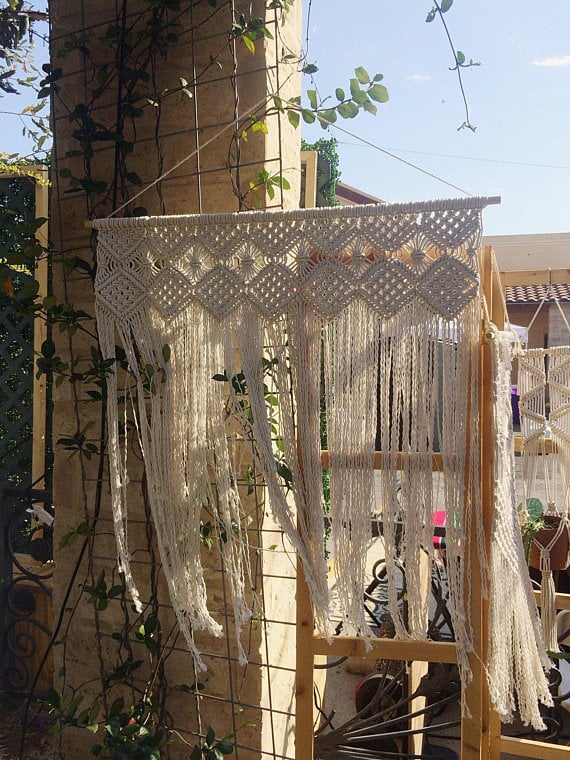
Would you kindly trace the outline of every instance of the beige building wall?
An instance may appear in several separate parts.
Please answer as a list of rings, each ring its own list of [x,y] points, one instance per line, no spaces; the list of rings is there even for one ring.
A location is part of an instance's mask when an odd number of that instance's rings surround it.
[[[74,108],[86,103],[95,122],[113,130],[117,120],[117,77],[101,88],[101,66],[115,66],[116,51],[108,42],[122,21],[114,0],[92,2],[52,0],[50,12],[52,27],[51,67],[63,69],[53,107],[55,137],[52,170],[52,237],[54,249],[53,290],[58,302],[73,303],[75,309],[93,315],[92,279],[70,265],[76,257],[94,263],[94,238],[84,225],[87,218],[103,217],[179,162],[180,166],[118,215],[128,215],[136,205],[150,214],[237,211],[240,191],[250,206],[297,207],[300,183],[300,134],[282,113],[267,118],[267,131],[251,132],[250,113],[263,114],[268,94],[279,92],[283,98],[299,93],[300,83],[295,68],[281,63],[282,49],[300,50],[300,3],[294,3],[284,26],[261,0],[243,4],[243,12],[266,18],[274,39],[257,40],[254,56],[240,40],[228,41],[231,4],[181,3],[182,12],[169,15],[178,40],[170,44],[166,57],[156,53],[149,69],[157,91],[164,93],[159,105],[143,100],[143,117],[126,121],[126,134],[134,149],[126,157],[128,171],[137,173],[143,185],[120,184],[115,199],[104,189],[88,198],[72,184],[88,177],[112,187],[115,181],[115,144],[105,139],[92,144],[92,153],[82,154],[78,136],[90,126]],[[265,752],[292,753],[291,707],[294,677],[294,590],[290,559],[281,552],[262,551],[265,574],[278,578],[288,574],[289,580],[268,587],[266,615],[271,627],[259,624],[248,632],[250,663],[245,669],[237,664],[232,638],[202,642],[208,671],[198,675],[177,633],[162,581],[160,599],[163,637],[171,636],[165,671],[170,686],[204,682],[201,700],[180,691],[171,693],[167,707],[174,725],[193,745],[199,707],[203,729],[210,722],[220,734],[239,732],[236,741],[252,750],[240,753],[250,758]],[[74,611],[65,615],[56,654],[57,689],[95,693],[101,676],[115,667],[117,646],[111,635],[121,630],[124,612],[116,602],[99,614],[81,593],[81,584],[92,585],[103,570],[109,586],[117,582],[106,460],[81,457],[55,445],[54,500],[57,511],[55,547],[64,536],[84,523],[93,526],[92,566],[81,552],[83,537],[55,552],[54,607]],[[101,408],[89,395],[94,386],[65,382],[54,388],[53,441],[83,433],[88,441],[97,442],[102,423]],[[143,596],[158,565],[148,551],[148,517],[143,508],[142,468],[131,474],[130,540],[133,547],[133,563]],[[53,329],[58,354],[69,365],[79,369],[93,347],[94,321],[86,318],[74,334]],[[221,618],[225,618],[223,579],[215,552],[205,553],[210,597]],[[285,174],[292,188],[270,199],[263,191],[250,192],[250,184],[260,170]],[[98,739],[82,729],[64,734],[63,745],[68,757],[89,757],[91,747]],[[134,0],[128,4],[126,25],[134,39],[143,26],[137,15],[150,4]],[[279,531],[267,521],[260,534],[269,546],[280,545]],[[283,696],[278,706],[284,713],[269,713],[267,698],[277,687]],[[188,757],[186,745],[170,747],[169,758]],[[196,85],[188,85],[192,98],[181,91],[181,77],[191,84],[195,73],[200,75]],[[235,142],[234,117],[241,117],[239,133],[249,133]],[[268,668],[274,646],[278,646],[275,671]],[[134,640],[131,644],[135,657],[146,654]]]
[[[548,329],[549,337],[549,347],[560,346],[566,346],[570,345],[570,303],[560,304],[560,310],[555,304],[550,306],[549,311],[549,325]]]
[[[570,232],[566,233],[538,234],[487,236],[483,236],[483,244],[493,246],[500,271],[548,269],[569,269],[569,282],[570,280]]]
[[[570,284],[570,233],[556,233],[550,234],[487,236],[483,238],[483,243],[493,246],[499,270],[504,273],[510,273],[504,277],[504,284],[513,286],[554,284]],[[515,324],[526,326],[532,323],[529,338],[529,347],[544,347],[547,341],[548,346],[567,345],[570,341],[570,337],[559,308],[550,299],[539,309],[540,301],[510,304],[508,308],[510,320]],[[561,307],[567,319],[570,312],[570,304],[561,302]]]

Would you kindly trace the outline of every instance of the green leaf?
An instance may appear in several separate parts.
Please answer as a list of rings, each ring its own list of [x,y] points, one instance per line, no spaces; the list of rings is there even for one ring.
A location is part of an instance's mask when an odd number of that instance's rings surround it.
[[[529,519],[533,521],[537,521],[541,517],[543,509],[543,504],[539,499],[535,498],[527,498],[526,501],[526,507]],[[522,509],[522,502],[518,507],[519,513]]]
[[[432,8],[428,14],[426,18],[426,23],[432,23],[436,16],[436,9]]]
[[[310,105],[312,109],[317,109],[317,95],[316,90],[307,90],[307,96],[309,100]]]
[[[368,84],[371,80],[369,75],[365,68],[360,66],[355,69],[355,74],[358,80],[362,84]]]
[[[351,117],[351,107],[352,103],[343,103],[338,106],[338,112],[341,117],[346,119]]]
[[[128,172],[126,175],[127,180],[136,186],[140,186],[142,185],[142,181],[138,174],[134,172]]]
[[[305,74],[310,75],[315,73],[319,70],[317,66],[315,64],[311,63],[310,64],[306,64],[302,69],[302,73]]]
[[[158,624],[158,619],[154,616],[150,616],[147,620],[144,625],[144,630],[147,635],[150,635],[156,631]]]
[[[253,42],[248,36],[244,35],[242,39],[249,52],[253,54],[255,53],[255,46]]]
[[[368,101],[364,103],[363,107],[365,111],[372,114],[372,115],[376,115],[377,113],[377,108],[374,104],[369,101]]]
[[[205,741],[207,745],[211,746],[215,739],[215,732],[213,728],[209,725],[208,724],[205,739]]]
[[[368,96],[366,92],[361,90],[361,91],[356,92],[353,98],[354,102],[359,106],[362,107],[368,100]]]
[[[49,705],[57,709],[62,709],[64,701],[62,694],[58,692],[51,687],[48,687],[44,701]]]
[[[298,128],[300,121],[300,116],[298,112],[292,110],[288,110],[287,112],[287,116],[290,123],[294,128]]]
[[[329,109],[323,112],[319,115],[322,117],[321,125],[328,126],[328,123],[335,123],[337,120],[337,112],[333,109]]]
[[[459,65],[463,65],[464,64],[466,59],[465,54],[461,51],[457,51],[456,54],[456,58]]]
[[[41,351],[42,355],[46,358],[53,358],[56,349],[55,344],[52,340],[48,339],[43,342],[41,347]]]
[[[345,92],[342,88],[336,88],[335,93],[336,96],[339,101],[344,101],[346,97]]]
[[[453,4],[453,0],[442,0],[440,4],[440,9],[442,13],[446,13],[452,6]]]
[[[370,98],[375,101],[380,103],[384,103],[388,102],[389,98],[388,89],[383,85],[379,84],[375,84],[368,89],[367,93]]]
[[[352,98],[356,99],[362,91],[361,92],[360,82],[355,78],[350,78],[350,90]]]
[[[315,114],[311,111],[307,109],[302,109],[302,117],[305,122],[309,124],[311,124],[315,122],[316,118]]]

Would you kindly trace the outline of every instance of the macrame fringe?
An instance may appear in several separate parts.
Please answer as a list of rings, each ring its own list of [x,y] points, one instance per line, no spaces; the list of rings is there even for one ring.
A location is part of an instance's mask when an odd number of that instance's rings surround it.
[[[489,613],[489,652],[488,675],[489,689],[494,708],[504,721],[512,721],[514,711],[518,709],[522,722],[543,731],[545,727],[539,708],[539,703],[551,706],[552,701],[545,672],[551,668],[542,637],[539,618],[531,586],[518,519],[514,479],[514,450],[511,403],[510,335],[499,332],[491,322],[485,330],[490,338],[493,382],[494,464],[494,508],[491,538]]]
[[[496,550],[488,578],[479,495],[478,363],[480,319],[477,249],[481,234],[481,202],[470,198],[466,203],[249,214],[94,222],[99,231],[97,279],[97,315],[103,358],[115,357],[115,340],[124,347],[134,387],[126,394],[136,412],[138,440],[145,464],[151,512],[172,603],[189,648],[202,666],[196,633],[221,634],[221,625],[209,608],[200,551],[200,521],[206,508],[217,529],[238,640],[256,604],[248,557],[248,517],[239,495],[242,447],[248,446],[266,485],[270,505],[303,564],[318,631],[331,636],[331,602],[325,552],[321,452],[321,369],[324,377],[330,470],[334,600],[347,630],[368,636],[363,607],[364,559],[373,514],[380,507],[387,559],[389,608],[398,637],[425,639],[428,611],[420,580],[424,553],[433,558],[434,452],[442,452],[449,604],[461,676],[469,681],[473,635],[468,616],[470,579],[461,557],[475,523],[485,589],[492,582],[496,701],[508,711],[514,688],[525,717],[536,722],[532,699],[543,697],[540,658],[530,603],[518,564],[514,571]],[[128,528],[128,444],[118,415],[118,374],[111,375],[109,387],[109,443],[112,498],[120,567],[135,601],[140,602],[130,562]],[[374,499],[374,452],[378,427],[383,458],[379,506]],[[405,568],[407,616],[399,605],[397,561]],[[512,524],[496,526],[496,540],[511,551]],[[505,641],[530,656],[505,663]],[[290,468],[292,499],[280,478],[280,462]],[[245,661],[244,649],[238,644],[239,660]]]
[[[552,553],[558,541],[563,541],[568,548],[570,497],[570,346],[560,346],[546,349],[526,349],[519,353],[519,378],[523,479],[523,501],[522,520],[528,520],[527,499],[537,497],[538,477],[542,473],[546,504],[543,513],[546,520],[550,516],[557,520],[557,529],[545,547],[535,537],[532,549],[538,551],[541,576],[541,617],[544,640],[549,651],[558,652],[555,599],[555,587],[552,571]],[[566,557],[566,561],[557,559],[555,570],[567,566],[570,558]],[[548,422],[550,426],[552,450],[547,448]],[[546,397],[548,389],[550,408],[548,420],[546,414]]]

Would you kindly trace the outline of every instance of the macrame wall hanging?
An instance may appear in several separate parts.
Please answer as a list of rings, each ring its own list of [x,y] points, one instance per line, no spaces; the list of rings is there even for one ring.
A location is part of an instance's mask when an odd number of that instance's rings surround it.
[[[470,585],[461,556],[475,514],[483,571],[487,568],[478,498],[479,439],[477,366],[480,340],[480,304],[477,254],[485,199],[473,199],[410,205],[384,205],[284,212],[99,220],[93,223],[98,232],[97,316],[102,355],[114,358],[116,342],[123,346],[136,387],[130,394],[136,411],[153,518],[172,602],[189,647],[200,664],[193,631],[221,632],[209,608],[200,555],[199,521],[205,505],[216,516],[238,632],[248,622],[250,590],[245,511],[238,492],[239,442],[245,428],[251,427],[257,465],[263,474],[271,508],[301,558],[319,632],[330,636],[330,600],[324,533],[320,423],[324,397],[330,468],[333,571],[345,632],[368,636],[362,601],[371,513],[381,510],[389,578],[390,610],[398,637],[425,638],[428,612],[420,581],[420,560],[424,550],[432,551],[433,453],[441,451],[447,528],[447,556],[451,613],[462,677],[470,678],[468,655],[473,647],[466,592]],[[120,565],[135,602],[139,596],[131,570],[127,532],[128,453],[116,398],[125,392],[114,374],[109,381],[109,450],[112,495]],[[405,567],[409,610],[405,619],[399,606],[393,568],[397,558]],[[374,454],[378,427],[383,455],[380,496],[374,494]],[[266,373],[270,366],[279,411],[268,419]],[[292,476],[292,505],[275,462],[282,455]],[[239,394],[247,389],[247,406]]]
[[[487,323],[486,336],[491,346],[493,388],[494,465],[494,507],[490,546],[488,657],[489,689],[495,709],[504,721],[511,721],[517,706],[522,720],[538,730],[546,729],[539,710],[539,702],[548,705],[553,703],[545,674],[551,666],[543,644],[538,613],[533,595],[522,542],[515,489],[515,471],[514,440],[511,399],[511,351],[513,343],[511,332],[500,332],[493,323]]]
[[[547,349],[524,349],[518,355],[518,379],[523,485],[521,508],[522,520],[530,537],[530,562],[541,571],[541,591],[542,597],[541,614],[544,638],[547,649],[555,652],[559,651],[557,639],[554,583],[552,572],[567,568],[570,561],[570,346],[559,346]],[[545,498],[541,513],[539,496]],[[549,412],[547,415],[547,397],[549,401]],[[533,522],[538,528],[533,531]]]

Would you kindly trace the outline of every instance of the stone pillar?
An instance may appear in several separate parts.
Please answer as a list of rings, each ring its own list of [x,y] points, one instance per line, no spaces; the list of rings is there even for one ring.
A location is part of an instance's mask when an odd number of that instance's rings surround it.
[[[94,345],[93,284],[87,270],[94,265],[94,236],[83,224],[89,218],[106,216],[144,188],[148,190],[117,215],[237,211],[241,195],[245,207],[297,207],[300,183],[300,134],[283,114],[273,113],[262,128],[254,128],[250,116],[261,118],[278,90],[283,99],[299,93],[299,73],[280,60],[283,49],[300,50],[300,1],[293,4],[284,24],[261,0],[243,4],[232,17],[232,2],[169,3],[171,10],[151,18],[155,44],[150,54],[141,42],[149,28],[149,4],[142,0],[120,3],[109,0],[51,0],[50,11],[52,27],[51,64],[57,89],[53,99],[54,150],[52,165],[51,231],[54,251],[53,290],[57,302],[71,303],[78,314],[78,329],[53,330],[57,356],[75,373],[84,371]],[[88,697],[117,663],[117,640],[127,610],[114,601],[98,612],[81,591],[82,585],[94,587],[103,570],[108,588],[118,583],[106,464],[97,451],[103,416],[96,386],[87,379],[53,385],[54,501],[56,508],[56,567],[54,579],[54,609],[66,608],[56,654],[57,688],[69,695],[74,689]],[[203,729],[209,722],[220,735],[233,733],[242,725],[236,741],[259,751],[276,739],[278,752],[288,753],[292,743],[290,719],[258,709],[271,684],[281,692],[280,709],[292,704],[293,674],[287,665],[272,676],[268,666],[263,624],[251,629],[248,666],[244,669],[236,664],[231,639],[205,643],[208,672],[198,675],[176,631],[163,582],[159,582],[163,641],[171,634],[164,669],[170,687],[201,681],[205,687],[200,703]],[[158,569],[143,504],[144,485],[141,472],[131,474],[130,540],[137,579],[144,593]],[[195,696],[175,689],[162,707],[170,714],[172,724],[192,746],[198,726]],[[264,18],[273,37],[256,40],[253,55],[241,39],[230,39],[229,30],[241,11],[248,16]],[[80,729],[64,733],[63,748],[68,757],[87,757],[100,738]],[[279,595],[274,585],[267,593],[270,614],[277,620],[294,620],[293,580],[290,593]],[[271,198],[262,190],[251,190],[260,171],[285,175],[292,188]],[[212,553],[209,577],[211,603],[224,615],[223,577]],[[293,650],[294,627],[274,625],[269,638],[279,640],[280,658]],[[91,564],[82,550],[86,525],[95,521]],[[131,642],[133,657],[148,660],[148,653],[134,638]],[[282,570],[265,551],[266,573],[279,575]],[[188,757],[188,747],[170,748],[171,758]],[[277,530],[269,544],[281,544]],[[236,140],[235,116],[241,117]],[[159,183],[151,184],[177,164]],[[76,444],[84,454],[69,452]]]

